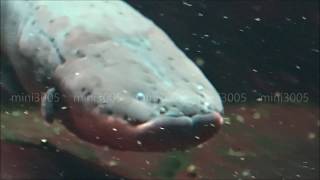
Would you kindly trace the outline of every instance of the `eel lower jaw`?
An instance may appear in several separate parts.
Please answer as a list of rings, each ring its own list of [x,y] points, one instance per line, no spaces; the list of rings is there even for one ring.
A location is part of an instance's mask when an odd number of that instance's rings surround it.
[[[99,123],[94,125],[91,124],[91,130],[87,129],[88,131],[80,133],[83,139],[85,139],[90,142],[99,145],[106,145],[113,149],[133,151],[144,151],[155,152],[175,150],[181,150],[198,145],[209,139],[215,134],[216,134],[223,124],[223,119],[219,113],[214,112],[212,113],[195,115],[191,117],[186,116],[176,117],[170,117],[164,116],[153,119],[141,124],[135,125],[130,124],[125,120],[119,117],[108,116],[103,118],[104,119],[99,118]]]

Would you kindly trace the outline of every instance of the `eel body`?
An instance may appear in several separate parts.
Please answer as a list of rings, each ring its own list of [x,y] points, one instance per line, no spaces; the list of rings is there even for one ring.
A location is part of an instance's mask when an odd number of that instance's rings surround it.
[[[116,149],[138,151],[160,151],[174,149],[182,149],[194,146],[205,141],[214,135],[219,129],[223,121],[220,114],[223,110],[220,98],[216,90],[199,69],[172,41],[158,26],[123,1],[20,1],[1,1],[1,16],[3,24],[1,31],[1,49],[8,57],[21,83],[27,92],[32,93],[37,92],[44,93],[41,105],[44,118],[51,122],[56,118],[61,118],[66,126],[79,137],[94,144],[105,145]]]

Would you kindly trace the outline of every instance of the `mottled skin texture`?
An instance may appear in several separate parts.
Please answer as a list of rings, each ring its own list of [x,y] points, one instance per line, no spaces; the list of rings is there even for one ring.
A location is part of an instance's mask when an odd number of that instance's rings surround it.
[[[67,108],[62,111],[64,122],[70,130],[80,137],[95,144],[107,145],[111,147],[124,150],[145,151],[152,151],[169,150],[173,148],[184,148],[196,145],[210,138],[221,127],[222,119],[219,114],[223,109],[218,93],[202,73],[169,38],[161,29],[124,2],[117,1],[14,1],[9,3],[0,2],[7,8],[2,15],[5,25],[1,32],[4,36],[2,46],[4,52],[8,54],[11,62],[14,67],[21,82],[28,92],[46,92],[48,88],[54,87],[60,95],[60,99]]]

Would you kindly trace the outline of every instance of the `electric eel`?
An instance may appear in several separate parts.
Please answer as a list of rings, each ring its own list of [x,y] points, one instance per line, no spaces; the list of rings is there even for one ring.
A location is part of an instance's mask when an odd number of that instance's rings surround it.
[[[173,42],[164,31],[125,2],[112,0],[108,1],[36,1],[20,0],[18,1],[1,1],[1,50],[7,57],[24,89],[29,93],[39,92],[43,95],[39,104],[44,120],[50,123],[58,118],[74,134],[85,141],[95,144],[121,150],[136,151],[164,151],[189,148],[204,142],[215,135],[224,123],[221,115],[223,108],[221,100],[217,91],[200,70]]]

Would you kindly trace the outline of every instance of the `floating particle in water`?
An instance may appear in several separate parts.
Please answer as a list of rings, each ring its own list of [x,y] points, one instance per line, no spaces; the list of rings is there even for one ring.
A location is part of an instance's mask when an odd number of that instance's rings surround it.
[[[62,106],[61,108],[62,110],[66,110],[68,108],[66,106]]]
[[[254,69],[251,70],[254,72],[258,72],[258,70]]]
[[[42,144],[43,143],[47,143],[48,141],[48,140],[44,138],[40,140]]]
[[[300,17],[304,20],[306,20],[308,19],[304,16]]]
[[[316,134],[313,132],[309,132],[308,135],[308,139],[310,139],[311,140],[316,138]]]
[[[223,19],[229,19],[229,17],[227,16],[223,16]]]
[[[98,140],[101,138],[98,136],[94,137]]]
[[[261,114],[259,112],[255,112],[252,117],[254,118],[252,119],[260,119],[261,118]]]
[[[137,139],[137,143],[138,145],[142,145],[142,142],[138,140]]]
[[[221,44],[215,40],[211,40],[211,44],[212,42],[213,44],[218,46],[219,45]]]
[[[188,51],[191,50],[187,47],[183,49],[186,51]]]
[[[312,52],[319,53],[319,49],[316,49],[315,48],[311,49]]]
[[[243,161],[246,159],[244,157],[240,157],[240,160]]]
[[[199,140],[201,138],[198,136],[194,136],[194,138]]]
[[[196,169],[197,169],[195,165],[191,164],[187,167],[187,171],[188,175],[192,176],[196,176],[197,172],[196,174]]]
[[[78,76],[81,74],[78,72],[76,72],[75,75]]]
[[[214,52],[218,55],[222,54],[222,51],[218,50],[217,50]]]
[[[111,129],[115,132],[119,131],[115,128],[113,128]]]
[[[161,127],[160,128],[161,130],[165,130],[165,128]]]
[[[254,18],[254,20],[258,22],[262,20],[262,19],[258,17],[259,18]]]
[[[224,124],[229,125],[231,125],[231,119],[228,117],[224,117],[223,120],[224,120]]]
[[[244,30],[243,29],[239,29],[240,32],[244,32]]]
[[[276,97],[280,97],[281,95],[281,93],[279,92],[275,92],[274,95]]]
[[[202,144],[200,144],[196,147],[200,149],[204,147],[204,145]]]
[[[300,70],[302,68],[298,65],[296,65],[296,69]]]
[[[118,165],[118,162],[114,160],[110,160],[108,164],[110,167],[113,167]]]
[[[182,2],[184,6],[185,5],[189,7],[191,7],[193,5],[188,2],[184,1]]]
[[[245,111],[246,109],[247,108],[243,106],[239,109],[242,111]]]
[[[285,17],[286,21],[291,21],[291,18],[287,17],[286,18]]]
[[[24,114],[27,115],[30,113],[28,111],[24,111]]]
[[[247,170],[242,171],[241,175],[242,173],[242,176],[246,177],[251,175],[251,174],[250,170],[246,169]]]
[[[145,163],[148,165],[150,165],[150,161],[146,160],[145,159]]]
[[[243,116],[239,115],[236,115],[236,120],[240,122],[240,123],[244,123],[245,120]]]
[[[205,63],[204,59],[200,57],[198,57],[195,59],[195,63],[200,67],[202,67]]]
[[[205,15],[204,14],[199,12],[198,15],[199,16],[201,17]]]
[[[264,100],[260,97],[255,100],[258,102],[262,102]]]
[[[145,97],[144,93],[140,92],[139,91],[136,95],[136,99],[140,101],[142,101],[146,98]]]
[[[246,155],[246,153],[232,149],[233,148],[229,148],[228,153],[228,155],[236,157],[242,157]]]
[[[13,111],[11,114],[12,116],[17,117],[21,115],[22,114],[18,111]]]

